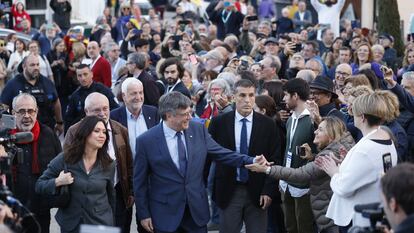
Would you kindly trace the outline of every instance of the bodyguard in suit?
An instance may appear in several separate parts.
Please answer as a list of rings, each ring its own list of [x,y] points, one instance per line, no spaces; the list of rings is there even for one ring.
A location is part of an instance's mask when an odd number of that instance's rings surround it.
[[[132,206],[134,202],[134,198],[132,192],[132,177],[133,173],[132,168],[132,157],[131,150],[129,145],[128,132],[126,128],[116,121],[109,119],[110,112],[109,109],[109,102],[107,97],[100,93],[95,92],[88,95],[85,100],[85,113],[87,117],[93,115],[101,117],[107,124],[107,129],[109,133],[108,152],[109,156],[116,162],[116,168],[114,177],[114,181],[116,194],[116,204],[114,213],[115,215],[115,225],[121,228],[123,232],[129,232],[130,226],[126,220],[132,216]],[[69,128],[65,138],[64,144],[70,144],[74,139],[75,132],[79,126],[79,122]]]
[[[221,164],[217,164],[213,192],[213,198],[220,209],[220,233],[239,233],[244,221],[247,233],[263,233],[267,232],[267,207],[271,204],[272,198],[275,194],[277,190],[277,185],[276,181],[257,173],[249,172],[244,168],[236,168]],[[253,111],[256,89],[253,83],[250,80],[242,79],[235,83],[234,95],[236,110],[218,116],[212,119],[209,129],[212,138],[222,146],[228,149],[237,151],[244,154],[263,154],[268,161],[281,157],[279,140],[276,126],[273,120],[263,115]]]
[[[173,91],[161,97],[159,103],[159,112],[162,118],[163,122],[152,128],[137,138],[136,147],[136,157],[134,161],[134,191],[138,214],[140,222],[147,231],[160,233],[172,232],[207,233],[206,225],[209,220],[209,208],[205,184],[203,178],[203,171],[208,153],[210,158],[228,165],[239,167],[255,162],[269,164],[263,156],[251,157],[223,148],[213,140],[203,125],[192,121],[191,100],[180,93]]]
[[[160,72],[163,76],[164,88],[164,94],[174,91],[180,92],[186,96],[191,99],[191,95],[190,92],[181,80],[184,74],[184,68],[181,62],[181,61],[174,57],[169,57],[171,58],[167,58],[161,65],[160,68]]]

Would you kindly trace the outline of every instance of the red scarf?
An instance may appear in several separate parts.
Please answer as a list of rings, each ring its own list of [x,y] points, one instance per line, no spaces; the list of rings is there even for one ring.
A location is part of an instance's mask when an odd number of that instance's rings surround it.
[[[40,170],[38,158],[38,140],[40,133],[40,126],[37,120],[36,121],[31,131],[31,132],[33,135],[33,142],[21,143],[18,144],[27,144],[32,143],[32,174],[40,174]],[[13,134],[14,134],[21,131],[19,129],[15,129],[10,132]]]
[[[216,105],[214,104],[212,109],[211,104],[207,104],[207,106],[204,111],[202,115],[199,117],[202,119],[209,119],[213,118],[213,117],[218,115],[218,109]]]

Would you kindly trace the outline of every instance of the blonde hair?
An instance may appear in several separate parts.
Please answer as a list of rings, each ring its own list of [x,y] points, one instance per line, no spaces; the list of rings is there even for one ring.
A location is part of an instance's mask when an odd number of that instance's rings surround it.
[[[371,48],[372,52],[377,51],[375,50],[379,50],[383,55],[385,52],[385,50],[383,46],[379,44],[374,44]]]
[[[371,120],[368,117],[368,123],[371,127],[378,123],[389,122],[395,119],[399,114],[399,105],[398,98],[393,94],[388,91],[376,91],[370,94],[359,96],[353,101],[352,111],[355,116],[367,115],[376,118]]]
[[[72,51],[74,55],[75,58],[81,58],[86,55],[86,48],[84,44],[80,42],[76,42],[72,44]]]
[[[361,86],[353,87],[349,92],[349,96],[357,97],[363,95],[372,94],[373,92],[373,91],[370,86],[363,85]]]
[[[371,85],[368,78],[365,75],[361,74],[359,75],[352,75],[345,79],[344,84],[345,86],[347,83],[351,83],[353,87],[355,87],[363,85],[370,87],[371,87]]]
[[[326,123],[325,124],[327,136],[332,140],[334,141],[338,141],[339,139],[343,137],[343,136],[347,131],[346,127],[343,121],[336,117],[325,117],[321,120]]]

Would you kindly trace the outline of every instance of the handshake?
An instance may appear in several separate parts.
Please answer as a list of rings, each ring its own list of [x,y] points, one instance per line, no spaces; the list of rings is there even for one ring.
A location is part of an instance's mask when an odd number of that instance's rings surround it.
[[[262,155],[258,156],[256,156],[252,164],[246,165],[245,164],[245,168],[249,169],[250,171],[264,173],[266,172],[267,168],[273,165],[273,162],[268,162],[266,158]]]

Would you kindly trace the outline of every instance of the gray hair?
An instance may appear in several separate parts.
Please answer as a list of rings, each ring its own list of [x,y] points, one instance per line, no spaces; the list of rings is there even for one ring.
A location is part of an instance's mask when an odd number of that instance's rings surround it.
[[[106,48],[103,48],[105,54],[106,54],[110,51],[111,51],[113,47],[118,46],[118,44],[112,41],[108,42],[105,47]]]
[[[402,79],[411,80],[409,81],[414,81],[414,72],[412,71],[408,71],[410,72],[406,72],[402,75]]]
[[[95,100],[99,98],[104,98],[108,101],[108,105],[109,105],[109,101],[107,97],[104,95],[98,92],[93,92],[89,94],[85,99],[84,104],[84,108],[85,110],[90,109],[88,108],[92,106],[90,105],[93,105],[93,100]]]
[[[147,58],[145,54],[146,53],[136,52],[135,52],[128,55],[128,60],[129,60],[137,66],[137,68],[143,70],[145,67]]]
[[[236,75],[234,73],[230,72],[223,72],[219,74],[216,79],[222,79],[226,81],[230,87],[231,90],[235,89],[234,88],[236,77]]]
[[[304,69],[305,70],[301,70],[297,73],[296,78],[299,78],[304,80],[309,84],[314,80],[316,76],[314,72],[312,70]]]
[[[163,120],[166,120],[166,115],[167,113],[171,113],[175,116],[177,110],[180,109],[186,109],[191,106],[192,103],[190,99],[181,93],[176,91],[173,91],[163,95],[159,100],[158,112]]]
[[[133,85],[138,85],[143,86],[142,82],[136,78],[130,77],[126,78],[122,83],[121,90],[122,93],[126,94],[127,92],[127,90],[129,86],[135,84]]]
[[[281,69],[281,62],[279,58],[280,57],[270,55],[266,55],[262,60],[262,61],[266,59],[267,58],[269,58],[271,60],[270,67],[275,68],[276,72],[277,75]]]
[[[206,99],[209,100],[211,99],[210,92],[212,85],[217,85],[221,88],[223,89],[223,94],[226,96],[230,96],[232,95],[232,91],[229,84],[228,84],[226,80],[222,79],[214,79],[209,83],[206,94]]]
[[[36,98],[32,95],[28,93],[20,93],[20,94],[13,98],[12,104],[12,108],[13,110],[17,110],[17,101],[21,99],[22,98],[28,98],[32,99],[32,100],[34,103],[37,109],[37,103]]]
[[[231,34],[232,35],[229,35],[224,39],[224,43],[228,44],[233,50],[233,52],[238,49],[237,48],[237,47],[239,43],[239,39],[235,35]]]

